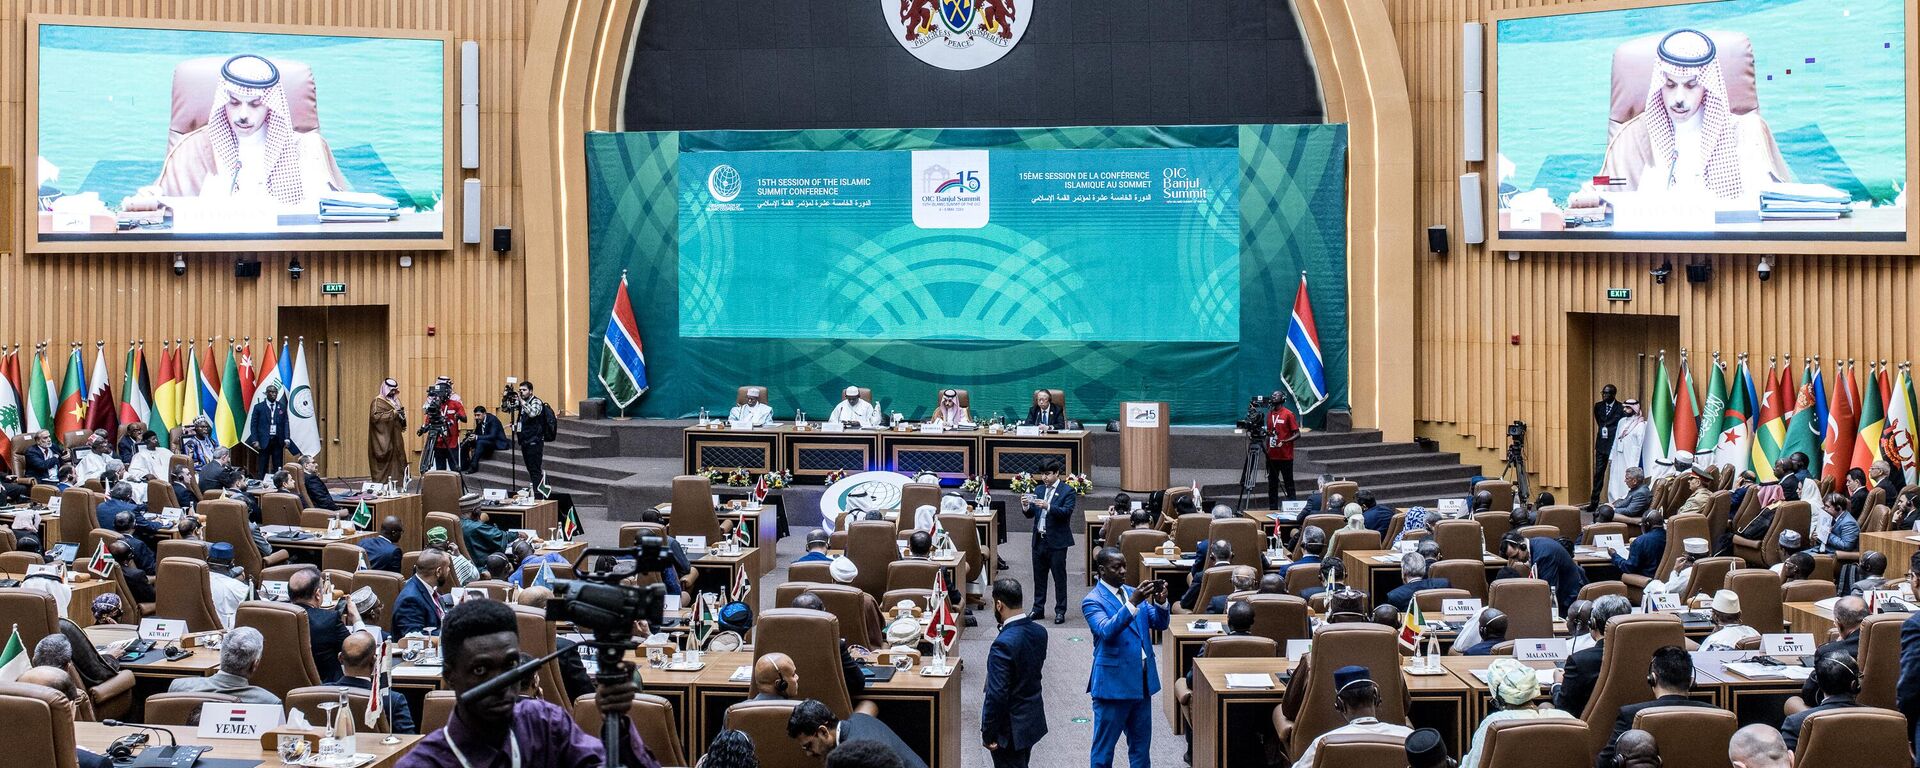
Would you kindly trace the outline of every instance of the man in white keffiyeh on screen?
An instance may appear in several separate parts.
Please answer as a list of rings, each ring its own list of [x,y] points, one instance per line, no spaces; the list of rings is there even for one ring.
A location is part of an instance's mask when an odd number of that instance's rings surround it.
[[[131,211],[155,207],[159,196],[229,197],[272,202],[286,209],[315,210],[318,196],[343,185],[335,173],[329,148],[317,132],[299,132],[294,129],[287,93],[277,66],[262,56],[245,54],[230,57],[221,67],[207,123],[182,137],[169,152],[159,178],[127,200],[125,207]]]
[[[1681,29],[1669,33],[1660,41],[1643,111],[1624,124],[1609,144],[1601,174],[1626,182],[1630,189],[1710,195],[1722,201],[1754,202],[1763,184],[1776,178],[1776,154],[1768,128],[1756,110],[1736,115],[1731,111],[1723,69],[1713,40],[1699,30]]]

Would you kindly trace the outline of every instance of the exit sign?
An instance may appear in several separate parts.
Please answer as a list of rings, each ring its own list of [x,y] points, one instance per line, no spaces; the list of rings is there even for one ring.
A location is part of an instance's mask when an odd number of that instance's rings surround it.
[[[323,295],[344,295],[347,291],[347,284],[344,282],[328,282],[321,285]]]
[[[1610,301],[1631,301],[1632,297],[1632,290],[1629,288],[1609,288],[1606,292],[1606,298]]]

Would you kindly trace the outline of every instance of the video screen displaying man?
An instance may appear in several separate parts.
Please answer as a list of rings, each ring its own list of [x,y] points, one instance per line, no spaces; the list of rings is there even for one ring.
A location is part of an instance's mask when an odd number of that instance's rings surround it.
[[[1624,180],[1627,189],[1664,191],[1736,201],[1751,199],[1769,181],[1787,180],[1787,172],[1758,109],[1737,115],[1730,110],[1727,86],[1713,41],[1699,30],[1683,29],[1666,34],[1657,47],[1657,62],[1647,92],[1644,110],[1626,123],[1610,141],[1600,175]]]

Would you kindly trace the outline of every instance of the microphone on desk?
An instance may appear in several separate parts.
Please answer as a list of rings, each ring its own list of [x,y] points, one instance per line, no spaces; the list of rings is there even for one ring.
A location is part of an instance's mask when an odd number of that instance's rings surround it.
[[[177,746],[177,741],[172,731],[167,728],[142,724],[128,723],[113,719],[103,719],[100,724],[111,727],[126,727],[162,733],[168,736],[169,746]]]

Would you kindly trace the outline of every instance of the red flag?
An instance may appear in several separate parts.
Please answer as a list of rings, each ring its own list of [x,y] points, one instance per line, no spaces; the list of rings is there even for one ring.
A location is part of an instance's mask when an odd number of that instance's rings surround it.
[[[1671,432],[1671,444],[1675,450],[1690,450],[1697,446],[1700,415],[1695,386],[1686,354],[1682,349],[1679,361],[1679,371]]]
[[[1881,400],[1881,407],[1883,414],[1891,409],[1893,393],[1889,371],[1890,367],[1885,360],[1882,360],[1877,375]]]
[[[87,571],[103,579],[111,578],[112,572],[116,562],[109,557],[105,545],[107,541],[103,538],[99,542],[96,551],[89,560],[87,564]]]
[[[117,442],[120,422],[118,405],[114,396],[104,354],[104,345],[97,345],[92,377],[86,385],[88,392],[85,425],[86,431],[103,431],[110,447]]]
[[[1841,364],[1836,372],[1836,385],[1831,395],[1822,448],[1823,452],[1822,478],[1831,479],[1834,489],[1844,488],[1844,478],[1852,464],[1852,452],[1855,444],[1860,412],[1860,394],[1851,368]]]
[[[950,648],[957,637],[958,631],[953,622],[947,599],[948,590],[945,577],[945,570],[941,569],[936,576],[936,581],[928,602],[931,617],[924,634],[926,640]]]
[[[250,348],[250,339],[246,339],[237,349],[240,397],[240,403],[250,405],[253,399],[254,392],[258,385],[252,356]],[[243,434],[245,430],[244,423],[236,426]],[[244,422],[246,417],[243,413],[236,415]],[[271,342],[267,347],[272,348]]]

